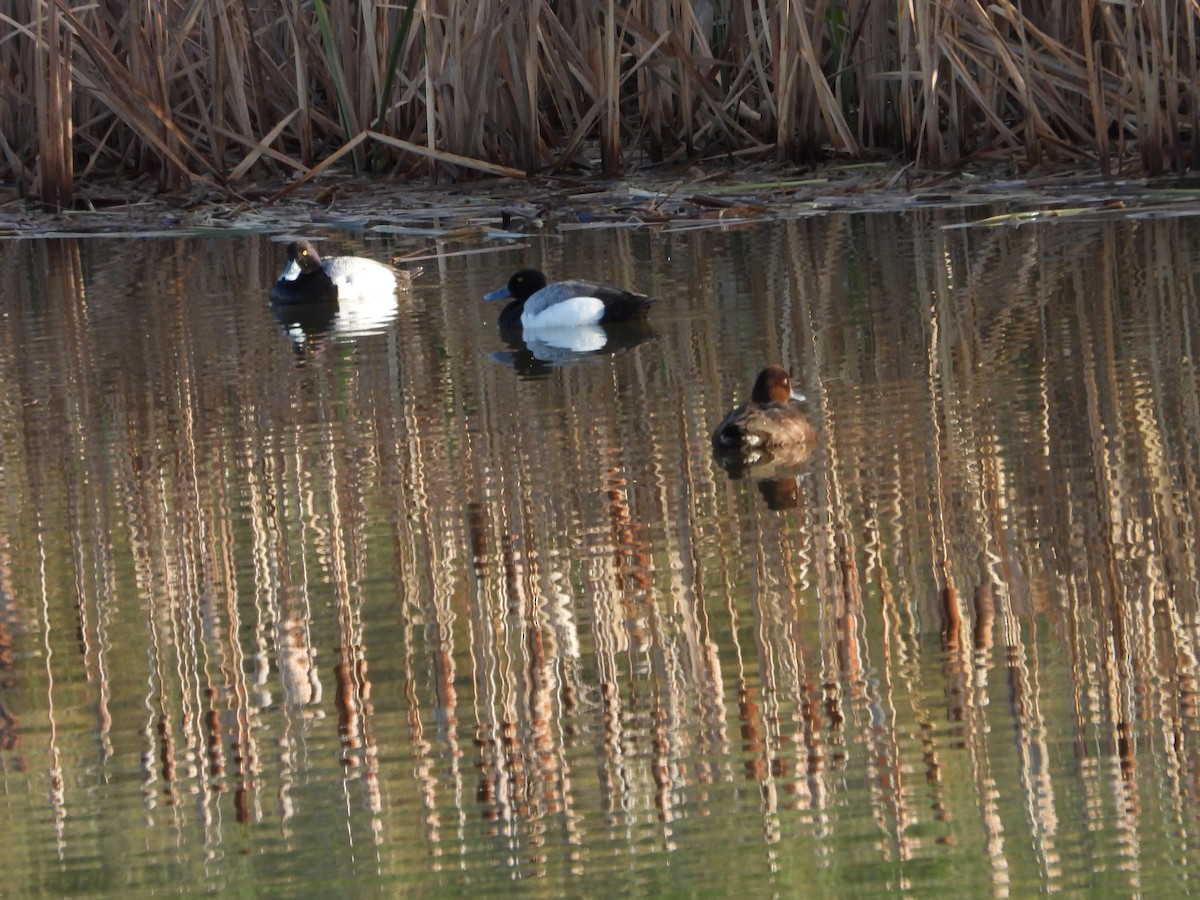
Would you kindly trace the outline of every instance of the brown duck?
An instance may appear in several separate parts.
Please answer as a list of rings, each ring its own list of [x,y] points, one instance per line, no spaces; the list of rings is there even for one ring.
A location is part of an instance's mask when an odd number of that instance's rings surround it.
[[[803,398],[793,393],[789,373],[779,365],[770,365],[762,370],[755,381],[750,401],[731,411],[718,426],[712,436],[713,447],[718,450],[768,450],[812,443],[816,437],[816,430],[808,420],[799,402]]]

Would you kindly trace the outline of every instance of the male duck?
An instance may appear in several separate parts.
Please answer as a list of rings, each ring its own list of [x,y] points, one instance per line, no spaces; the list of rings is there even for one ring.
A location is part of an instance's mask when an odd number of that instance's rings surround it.
[[[755,381],[750,401],[729,412],[713,433],[712,442],[715,449],[743,451],[789,447],[814,442],[817,432],[798,403],[803,397],[793,393],[788,372],[779,365],[770,365],[762,370]]]
[[[323,260],[313,244],[308,240],[292,241],[288,246],[288,262],[283,272],[272,287],[270,294],[272,302],[280,304],[325,303],[339,301],[384,300],[393,299],[397,284],[396,272],[391,267],[370,259],[361,257],[331,257]]]
[[[534,329],[568,328],[585,325],[605,325],[645,316],[652,300],[644,295],[586,280],[575,279],[550,283],[542,272],[534,269],[524,269],[514,273],[505,286],[485,295],[486,300],[512,299],[500,313],[499,327],[504,330],[521,328]]]

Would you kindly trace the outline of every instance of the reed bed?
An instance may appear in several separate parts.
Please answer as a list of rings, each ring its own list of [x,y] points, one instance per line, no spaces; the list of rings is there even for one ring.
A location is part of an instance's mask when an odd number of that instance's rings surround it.
[[[57,0],[16,0],[0,18],[0,177],[50,205],[69,204],[75,184],[100,177],[151,176],[163,189],[214,188],[232,195],[257,181],[311,175],[331,158],[366,173],[460,179],[478,174],[579,170],[616,174],[640,165],[718,156],[767,156],[789,164],[831,153],[853,158],[885,154],[936,169],[994,156],[1023,166],[1067,160],[1109,171],[1180,172],[1193,165],[1199,87],[1197,31],[1200,7],[1188,0],[1141,4],[931,0],[887,4],[847,0],[760,3],[754,0],[565,0],[561,3],[442,0],[336,3],[319,0],[198,4],[163,0],[70,4]]]

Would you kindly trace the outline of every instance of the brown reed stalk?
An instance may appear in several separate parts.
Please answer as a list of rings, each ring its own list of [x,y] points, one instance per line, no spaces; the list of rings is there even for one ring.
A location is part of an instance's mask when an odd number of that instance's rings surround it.
[[[1106,175],[1111,172],[1111,151],[1109,143],[1108,126],[1109,122],[1100,100],[1102,75],[1099,65],[1100,58],[1098,42],[1092,38],[1096,0],[1082,0],[1080,7],[1081,18],[1080,31],[1084,37],[1082,49],[1084,56],[1083,66],[1087,83],[1092,129],[1096,137],[1098,154],[1102,173]]]
[[[70,206],[73,201],[74,178],[72,144],[72,76],[71,35],[63,26],[62,17],[56,5],[42,2],[37,4],[38,21],[37,64],[35,77],[37,142],[38,152],[37,172],[41,201],[46,208],[58,211]]]
[[[614,175],[619,173],[621,167],[620,114],[619,95],[620,43],[617,7],[614,0],[607,0],[599,27],[602,47],[600,71],[600,90],[603,101],[600,118],[600,143],[602,170],[605,175]]]
[[[854,117],[856,141],[862,146],[868,147],[892,145],[898,132],[898,114],[895,108],[900,94],[897,81],[890,70],[895,62],[894,41],[887,17],[873,14],[873,0],[849,0],[846,7],[848,21],[840,55],[836,60],[836,72],[853,72],[853,80],[840,95],[843,104],[858,111]]]

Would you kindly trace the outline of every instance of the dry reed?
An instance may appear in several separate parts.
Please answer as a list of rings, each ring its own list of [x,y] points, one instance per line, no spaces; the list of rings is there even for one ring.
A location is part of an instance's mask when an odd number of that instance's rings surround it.
[[[1197,71],[1199,6],[1186,0],[1132,6],[1083,0],[1077,5],[927,0],[885,5],[854,0],[729,0],[573,0],[556,4],[459,3],[455,0],[194,4],[157,0],[69,5],[61,0],[17,0],[0,19],[0,177],[52,206],[69,205],[75,180],[151,175],[164,190],[202,183],[232,191],[249,180],[301,176],[342,147],[360,172],[453,178],[496,165],[532,172],[551,168],[619,173],[636,165],[729,154],[772,154],[782,162],[810,160],[827,151],[848,156],[897,155],[931,168],[996,157],[1020,166],[1065,160],[1113,171],[1180,172],[1192,167],[1200,92]]]

